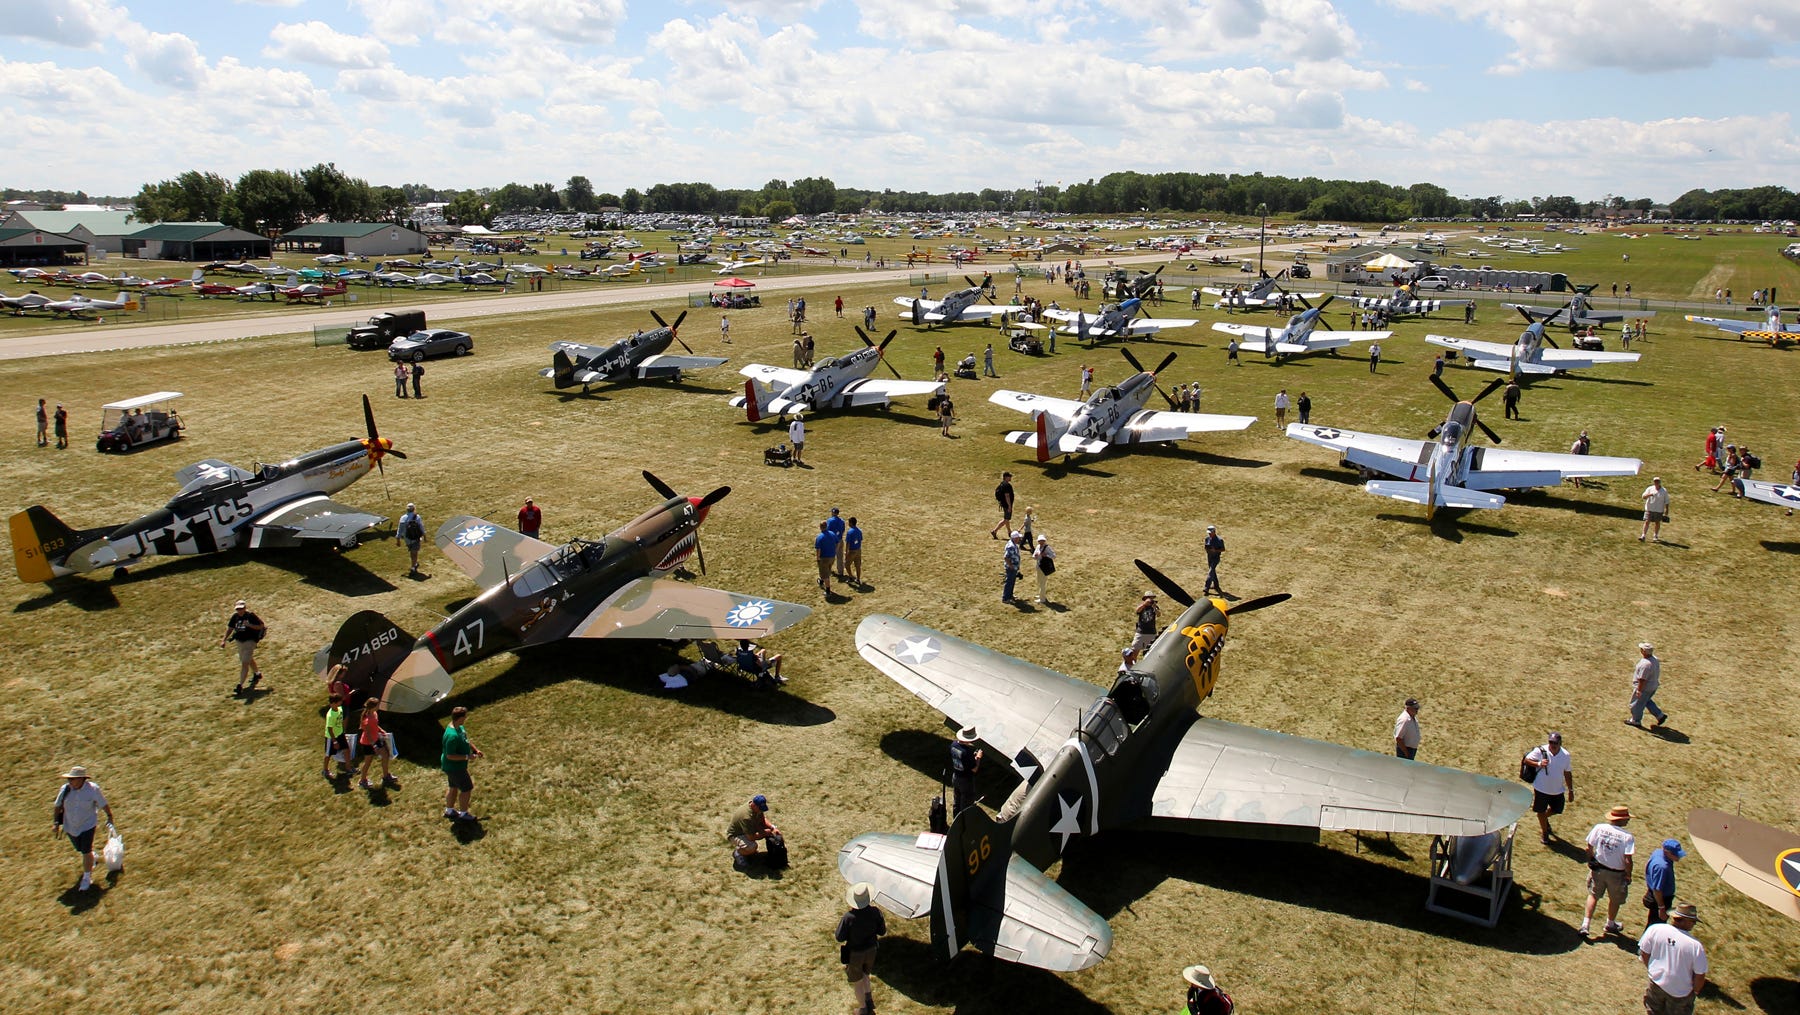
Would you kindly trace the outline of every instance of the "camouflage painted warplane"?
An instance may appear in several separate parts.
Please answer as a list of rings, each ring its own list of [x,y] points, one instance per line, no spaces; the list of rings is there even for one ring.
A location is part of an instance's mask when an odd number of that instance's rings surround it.
[[[933,325],[977,321],[985,323],[996,317],[1016,311],[1017,307],[995,305],[990,301],[984,305],[980,301],[989,299],[988,290],[965,275],[969,288],[953,291],[939,301],[901,297],[894,298],[893,303],[909,308],[910,320],[915,324]]]
[[[698,357],[678,336],[678,330],[687,313],[683,311],[672,326],[651,310],[659,327],[649,332],[641,332],[601,347],[566,341],[552,343],[549,348],[555,353],[552,366],[540,372],[542,376],[553,378],[555,387],[561,389],[580,384],[585,395],[593,383],[631,380],[668,379],[679,381],[684,370],[697,370],[726,363],[724,357]],[[678,343],[690,354],[686,357],[661,355],[673,343]]]
[[[838,854],[842,877],[874,884],[876,903],[902,917],[930,916],[933,950],[947,960],[967,944],[998,958],[1062,972],[1086,968],[1104,959],[1112,944],[1109,924],[1041,872],[1061,858],[1071,839],[1119,829],[1179,830],[1198,834],[1316,841],[1322,829],[1476,836],[1513,823],[1531,801],[1529,789],[1518,783],[1206,718],[1195,710],[1214,691],[1231,616],[1282,602],[1285,594],[1233,604],[1221,599],[1196,599],[1141,560],[1138,567],[1185,611],[1153,644],[1138,666],[1104,689],[899,618],[874,614],[861,621],[854,640],[865,660],[1011,760],[1022,780],[993,818],[978,805],[957,814],[947,836],[870,833],[850,841]]]
[[[1594,352],[1577,349],[1562,350],[1545,331],[1549,320],[1541,310],[1507,304],[1520,312],[1529,323],[1516,342],[1510,345],[1429,334],[1425,338],[1427,343],[1460,351],[1470,366],[1515,374],[1547,375],[1602,365],[1637,362],[1641,354],[1629,352]]]
[[[762,637],[778,632],[810,615],[810,607],[702,587],[666,577],[699,550],[698,530],[711,508],[731,491],[724,486],[703,497],[683,497],[646,470],[642,475],[666,500],[598,541],[578,539],[557,547],[470,515],[449,519],[436,533],[436,543],[448,557],[487,590],[416,640],[379,612],[361,611],[344,622],[332,643],[317,652],[314,668],[322,675],[339,661],[348,667],[347,681],[358,694],[374,697],[385,711],[419,712],[448,696],[453,687],[452,673],[490,656],[569,638],[689,639]]]
[[[1114,447],[1182,440],[1197,432],[1242,431],[1254,423],[1256,417],[1152,410],[1143,409],[1153,391],[1163,395],[1173,411],[1175,404],[1156,384],[1156,378],[1178,355],[1170,352],[1154,371],[1147,371],[1128,349],[1119,349],[1137,373],[1114,386],[1103,387],[1084,402],[1008,390],[994,391],[989,402],[1032,415],[1034,430],[1007,432],[1005,440],[1036,449],[1038,462],[1048,462],[1053,455],[1097,454]]]
[[[211,458],[176,472],[181,491],[163,508],[123,525],[74,531],[40,505],[11,516],[10,529],[18,575],[29,583],[109,567],[120,577],[128,566],[147,556],[212,553],[240,546],[256,549],[296,547],[308,543],[330,543],[346,548],[355,546],[361,532],[387,521],[385,516],[366,513],[333,502],[329,497],[382,465],[383,457],[407,458],[388,439],[379,437],[367,395],[362,398],[368,437],[320,448],[279,464],[260,464],[250,472]]]
[[[745,409],[748,421],[759,422],[765,415],[778,417],[788,413],[811,412],[821,408],[840,408],[876,405],[885,407],[893,397],[912,395],[942,395],[945,385],[935,381],[906,381],[883,357],[885,349],[898,333],[892,330],[878,346],[858,327],[854,329],[866,346],[849,354],[818,361],[809,371],[754,363],[739,370],[746,377],[745,394],[731,399],[729,405]],[[879,362],[894,373],[895,380],[874,379],[869,377]]]
[[[1696,809],[1689,814],[1688,830],[1703,859],[1727,884],[1760,903],[1791,919],[1800,920],[1800,835],[1716,810]]]

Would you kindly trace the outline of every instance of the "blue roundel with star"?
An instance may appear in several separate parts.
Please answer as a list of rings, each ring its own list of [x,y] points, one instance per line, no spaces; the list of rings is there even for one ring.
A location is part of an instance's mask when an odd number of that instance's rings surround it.
[[[755,600],[738,604],[727,613],[725,619],[730,626],[740,628],[754,626],[767,620],[774,612],[774,604],[763,600]]]
[[[472,525],[459,532],[455,537],[456,544],[466,548],[476,546],[486,541],[495,534],[496,528],[488,523],[479,525]]]

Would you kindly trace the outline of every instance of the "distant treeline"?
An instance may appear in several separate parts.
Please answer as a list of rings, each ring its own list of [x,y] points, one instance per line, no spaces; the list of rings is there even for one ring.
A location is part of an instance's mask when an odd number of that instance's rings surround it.
[[[446,202],[445,217],[452,224],[490,224],[498,214],[533,211],[591,214],[609,207],[638,212],[782,218],[795,214],[886,212],[1129,214],[1155,212],[1246,217],[1262,215],[1343,222],[1391,222],[1414,218],[1592,217],[1607,210],[1649,212],[1654,200],[1609,195],[1595,202],[1559,195],[1510,200],[1453,195],[1443,187],[1425,182],[1402,187],[1375,181],[1330,180],[1249,174],[1120,172],[1066,186],[936,193],[839,187],[830,178],[772,179],[758,189],[719,188],[702,182],[663,183],[618,194],[597,191],[586,176],[573,176],[561,187],[545,182],[456,191],[415,184],[376,187],[323,163],[302,171],[252,169],[233,182],[213,173],[188,171],[173,179],[144,185],[136,198],[139,219],[146,221],[217,220],[255,232],[275,234],[314,219],[405,222],[411,208],[425,202]],[[1674,219],[1800,219],[1800,198],[1784,187],[1768,186],[1742,190],[1690,190],[1669,206]],[[66,200],[84,200],[78,191]]]

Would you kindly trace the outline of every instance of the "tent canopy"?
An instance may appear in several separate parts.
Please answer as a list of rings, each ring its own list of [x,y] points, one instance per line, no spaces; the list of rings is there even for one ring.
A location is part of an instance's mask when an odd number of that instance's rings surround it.
[[[1365,270],[1378,271],[1390,269],[1410,269],[1414,267],[1414,263],[1390,253],[1386,253],[1364,264]]]
[[[743,288],[754,287],[755,283],[751,282],[740,277],[733,277],[723,279],[715,282],[714,285],[718,287]]]

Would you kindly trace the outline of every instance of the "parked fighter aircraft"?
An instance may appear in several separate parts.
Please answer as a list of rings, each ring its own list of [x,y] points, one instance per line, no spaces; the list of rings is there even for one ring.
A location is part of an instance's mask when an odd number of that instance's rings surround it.
[[[1038,462],[1048,462],[1053,455],[1098,454],[1112,447],[1180,440],[1200,432],[1243,430],[1255,422],[1256,417],[1148,410],[1143,408],[1153,390],[1163,396],[1174,410],[1175,404],[1156,384],[1156,378],[1178,355],[1171,351],[1154,371],[1147,371],[1127,348],[1119,350],[1138,373],[1114,386],[1102,388],[1084,402],[1000,389],[989,396],[989,402],[1032,415],[1035,429],[1006,433],[1006,441],[1036,449]]]
[[[1356,297],[1352,299],[1361,309],[1382,311],[1389,318],[1424,316],[1448,307],[1465,307],[1473,304],[1473,299],[1422,299],[1413,288],[1403,286],[1395,289],[1391,297]]]
[[[1504,385],[1508,378],[1497,378],[1469,401],[1460,400],[1444,381],[1434,375],[1430,381],[1454,404],[1444,422],[1430,430],[1425,441],[1363,433],[1314,424],[1289,424],[1286,436],[1339,451],[1345,462],[1364,470],[1395,477],[1400,481],[1373,480],[1364,487],[1370,493],[1424,506],[1429,520],[1438,507],[1499,509],[1505,505],[1505,497],[1487,491],[1560,485],[1567,478],[1636,475],[1643,464],[1639,459],[1574,454],[1500,450],[1470,446],[1476,429],[1497,445],[1501,437],[1478,418],[1474,404]]]
[[[698,370],[726,363],[724,357],[698,357],[678,336],[678,329],[687,315],[684,310],[672,326],[651,310],[659,327],[649,332],[641,332],[601,347],[566,341],[553,342],[549,347],[554,354],[552,367],[540,371],[541,376],[553,378],[555,387],[561,389],[580,383],[584,395],[593,383],[629,380],[668,379],[679,381],[684,370]],[[662,355],[672,343],[679,343],[690,355]]]
[[[505,288],[510,286],[512,282],[511,272],[503,272],[500,278],[483,271],[461,274],[457,279],[466,289],[491,288]]]
[[[88,314],[127,309],[136,309],[136,302],[127,291],[120,290],[114,300],[95,300],[78,293],[65,300],[48,302],[41,305],[41,309],[51,312],[53,316],[63,316],[78,318]]]
[[[1375,342],[1391,337],[1392,331],[1356,331],[1348,332],[1331,330],[1322,313],[1336,296],[1327,296],[1315,308],[1301,296],[1301,301],[1308,309],[1291,317],[1282,329],[1229,322],[1213,323],[1213,330],[1237,336],[1241,350],[1275,356],[1277,362],[1290,356],[1322,351],[1335,351],[1357,342]]]
[[[1696,809],[1689,814],[1688,830],[1703,859],[1730,886],[1790,919],[1800,920],[1800,835],[1716,810]]]
[[[181,491],[163,508],[123,525],[74,531],[40,505],[12,516],[10,523],[17,570],[23,581],[39,582],[110,566],[119,577],[126,567],[147,556],[210,553],[241,545],[254,549],[295,547],[310,541],[354,547],[361,532],[386,521],[386,517],[353,510],[328,498],[380,465],[384,456],[407,457],[378,435],[367,395],[362,398],[368,437],[313,450],[283,463],[260,465],[250,472],[217,460],[202,461],[176,472]]]
[[[1596,287],[1597,283],[1584,286],[1574,286],[1575,293],[1572,299],[1562,307],[1554,310],[1543,307],[1507,303],[1502,306],[1519,310],[1533,321],[1540,321],[1547,325],[1563,325],[1573,332],[1589,326],[1598,326],[1623,320],[1654,317],[1656,311],[1596,310],[1590,303],[1589,296]]]
[[[914,324],[932,325],[976,321],[986,323],[993,318],[1016,311],[1015,307],[978,302],[988,298],[988,291],[966,275],[969,288],[949,292],[942,300],[918,299],[895,297],[893,303],[909,308],[908,313]]]
[[[1274,306],[1283,290],[1279,282],[1287,274],[1285,270],[1273,276],[1264,275],[1257,283],[1246,290],[1231,290],[1214,287],[1204,287],[1201,292],[1221,297],[1214,305],[1215,309],[1254,310]],[[1316,300],[1324,298],[1324,292],[1289,294],[1307,300]]]
[[[1094,965],[1108,954],[1112,936],[1106,922],[1041,872],[1062,857],[1070,839],[1122,828],[1154,828],[1203,834],[1316,841],[1321,829],[1474,836],[1508,826],[1531,801],[1528,787],[1503,780],[1202,717],[1195,710],[1215,689],[1230,618],[1288,599],[1284,594],[1233,604],[1223,599],[1196,599],[1141,560],[1138,567],[1185,611],[1109,691],[900,618],[872,614],[856,630],[856,646],[865,660],[961,726],[972,726],[994,754],[1009,757],[1022,780],[993,818],[979,805],[961,811],[945,836],[864,834],[839,850],[841,876],[874,884],[876,903],[902,917],[930,916],[933,950],[948,960],[967,944],[998,958],[1053,970],[1077,970]]]
[[[345,621],[333,642],[316,653],[315,668],[321,674],[340,661],[348,667],[347,681],[356,693],[376,698],[387,712],[419,712],[447,696],[453,687],[452,673],[489,656],[569,638],[693,639],[762,637],[780,631],[811,614],[810,607],[692,585],[666,576],[699,551],[698,530],[711,508],[731,491],[724,486],[703,497],[683,497],[646,470],[643,476],[666,500],[598,541],[578,539],[557,547],[472,516],[453,517],[437,530],[436,545],[486,590],[415,641],[379,612],[361,611]]]
[[[1162,329],[1190,327],[1201,322],[1195,319],[1137,317],[1144,308],[1141,299],[1133,298],[1114,305],[1102,304],[1094,314],[1057,308],[1043,311],[1045,316],[1065,322],[1067,326],[1061,329],[1063,333],[1076,336],[1082,341],[1095,344],[1105,339],[1142,337],[1151,341]]]
[[[766,415],[777,417],[790,413],[811,412],[821,408],[840,408],[876,405],[885,407],[892,398],[909,395],[942,395],[945,385],[935,381],[907,381],[882,357],[886,347],[898,333],[892,330],[878,346],[859,327],[855,330],[866,346],[847,355],[819,360],[809,371],[753,363],[739,370],[746,378],[745,395],[730,399],[731,406],[744,408],[749,422],[758,422]],[[879,362],[896,375],[894,380],[874,379],[869,377]]]
[[[1761,310],[1766,312],[1767,318],[1761,322],[1688,315],[1684,319],[1690,322],[1710,325],[1724,332],[1736,334],[1740,341],[1746,339],[1758,339],[1777,347],[1800,341],[1800,323],[1789,325],[1782,320],[1782,313],[1796,311],[1800,308],[1775,306],[1763,307],[1751,307],[1746,308],[1753,311]]]
[[[1483,369],[1519,373],[1544,375],[1607,364],[1636,362],[1641,354],[1626,352],[1590,352],[1577,349],[1563,350],[1546,334],[1548,320],[1541,311],[1532,314],[1534,308],[1516,307],[1529,323],[1516,342],[1510,345],[1429,334],[1424,339],[1431,344],[1461,351],[1469,365]]]
[[[1161,265],[1153,272],[1146,272],[1140,269],[1135,276],[1127,276],[1124,269],[1117,270],[1111,280],[1114,299],[1146,299],[1156,291],[1160,275],[1167,265]]]

